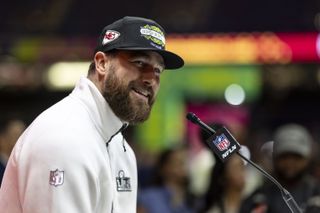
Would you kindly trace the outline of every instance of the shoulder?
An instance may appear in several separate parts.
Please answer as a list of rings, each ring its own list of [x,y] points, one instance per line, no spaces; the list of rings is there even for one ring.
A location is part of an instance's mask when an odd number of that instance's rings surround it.
[[[89,162],[82,159],[97,158],[102,151],[105,151],[103,140],[88,117],[86,117],[85,113],[82,114],[76,113],[72,110],[64,109],[66,110],[60,110],[60,102],[40,115],[28,128],[21,137],[18,142],[15,151],[20,162],[26,161],[27,162],[31,162],[40,161],[48,163],[57,162],[64,162],[64,164],[71,162]],[[73,109],[77,111],[82,109]]]
[[[306,211],[304,212],[309,213],[316,213],[320,212],[320,195],[316,195],[318,196],[314,196],[309,199],[308,200],[306,206]]]
[[[307,200],[305,213],[316,213],[320,212],[320,184],[316,179],[312,177],[308,177],[307,182],[308,180],[308,188],[310,188],[311,192],[311,194],[309,198]]]
[[[140,191],[139,195],[140,199],[146,200],[153,199],[158,199],[159,197],[166,196],[169,194],[168,190],[162,187],[149,187],[151,188],[144,189]]]
[[[264,184],[264,185],[258,188],[252,193],[244,199],[241,205],[240,212],[241,213],[246,213],[251,212],[251,210],[258,206],[265,205],[268,201],[268,195],[272,189],[273,188],[272,186],[268,184]]]
[[[320,182],[315,178],[311,176],[307,176],[305,179],[305,186],[306,190],[311,191],[311,197],[316,196],[320,196]]]
[[[46,110],[37,117],[33,123],[33,125],[39,128],[42,126],[48,128],[53,128],[49,130],[54,130],[56,126],[59,129],[70,127],[68,128],[72,128],[91,122],[84,122],[89,120],[90,118],[87,112],[84,107],[82,107],[80,103],[70,96],[67,96],[62,100],[52,106]]]
[[[44,145],[47,141],[49,145],[51,140],[56,144],[62,141],[64,145],[66,145],[65,141],[69,139],[69,142],[76,140],[77,141],[85,140],[86,136],[90,136],[95,133],[95,128],[84,108],[80,106],[69,96],[59,102],[49,108],[39,115],[32,123],[28,128],[26,132],[25,138],[32,142],[33,141],[37,141],[38,144],[40,140]]]

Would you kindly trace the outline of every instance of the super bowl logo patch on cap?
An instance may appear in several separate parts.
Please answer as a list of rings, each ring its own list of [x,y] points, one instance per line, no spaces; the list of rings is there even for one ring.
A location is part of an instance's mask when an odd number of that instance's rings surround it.
[[[145,25],[140,28],[140,32],[142,36],[148,40],[152,41],[155,45],[152,45],[156,47],[156,48],[163,49],[165,45],[165,38],[164,34],[159,27],[151,25]]]
[[[120,33],[116,31],[112,30],[107,30],[104,36],[102,43],[102,45],[104,45],[113,41],[117,39],[120,35]]]

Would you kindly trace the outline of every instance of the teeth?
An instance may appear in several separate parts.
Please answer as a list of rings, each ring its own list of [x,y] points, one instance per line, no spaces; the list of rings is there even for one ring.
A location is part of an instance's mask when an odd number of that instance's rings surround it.
[[[148,97],[148,93],[145,93],[141,91],[134,89],[134,91],[146,97]]]

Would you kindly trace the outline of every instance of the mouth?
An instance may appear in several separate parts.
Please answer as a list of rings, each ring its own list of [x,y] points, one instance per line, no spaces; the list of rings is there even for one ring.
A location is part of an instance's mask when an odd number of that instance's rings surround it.
[[[150,97],[150,93],[147,91],[140,90],[135,88],[132,88],[133,91],[140,96],[141,96],[147,99],[148,101]]]

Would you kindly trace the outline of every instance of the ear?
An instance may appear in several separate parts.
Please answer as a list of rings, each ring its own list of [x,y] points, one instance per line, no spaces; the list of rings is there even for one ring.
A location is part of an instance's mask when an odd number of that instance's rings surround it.
[[[108,56],[104,53],[100,51],[99,51],[95,54],[94,58],[96,71],[99,75],[100,76],[105,76],[109,60]]]

